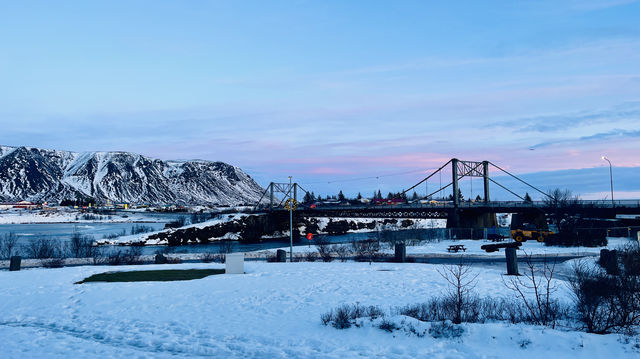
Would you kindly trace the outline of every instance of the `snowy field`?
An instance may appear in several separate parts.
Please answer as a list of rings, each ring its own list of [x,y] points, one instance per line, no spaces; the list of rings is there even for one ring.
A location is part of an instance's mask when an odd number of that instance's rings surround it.
[[[482,245],[513,242],[507,239],[503,242],[494,242],[487,240],[479,240],[461,239],[459,240],[444,240],[422,241],[422,243],[417,245],[411,245],[410,241],[406,248],[407,255],[430,255],[442,257],[452,256],[455,257],[463,254],[468,256],[497,257],[504,258],[504,249],[501,249],[497,252],[488,253],[481,248]],[[583,256],[599,254],[601,249],[616,249],[631,244],[638,245],[638,241],[627,238],[617,238],[609,237],[607,247],[573,247],[547,246],[543,243],[535,241],[530,241],[524,242],[518,250],[519,256],[528,255],[568,255]],[[310,245],[294,246],[294,253],[298,253],[317,252],[317,248],[312,241]],[[448,247],[452,245],[463,245],[467,250],[456,253],[448,252]],[[381,252],[389,254],[393,254],[395,249],[382,247]],[[289,251],[289,247],[282,247],[283,250]],[[351,244],[342,244],[346,246],[351,247]],[[276,249],[270,250],[275,253]]]
[[[429,336],[419,337],[399,332],[389,333],[371,326],[341,330],[321,325],[320,314],[343,304],[378,305],[386,309],[392,306],[418,303],[445,290],[445,282],[436,271],[437,266],[424,264],[360,263],[281,263],[245,262],[246,275],[217,275],[198,280],[178,282],[105,283],[72,284],[92,274],[113,270],[211,268],[222,268],[220,264],[195,264],[107,267],[88,266],[56,269],[31,269],[18,272],[0,271],[0,335],[3,339],[2,358],[81,358],[130,357],[135,358],[204,357],[227,358],[498,358],[518,357],[535,358],[623,358],[640,357],[638,338],[627,338],[617,335],[598,336],[566,329],[555,330],[534,326],[499,323],[462,325],[465,333],[458,339],[435,339]],[[475,267],[480,274],[477,292],[483,296],[512,295],[504,290],[500,270]],[[569,291],[562,289],[557,295],[566,299]]]
[[[141,222],[160,222],[165,221],[161,218],[156,218],[146,215],[142,212],[123,212],[112,215],[101,215],[88,213],[86,218],[82,217],[86,214],[77,211],[67,210],[54,211],[26,210],[8,210],[4,211],[0,211],[0,224],[21,224],[44,223],[118,223]]]

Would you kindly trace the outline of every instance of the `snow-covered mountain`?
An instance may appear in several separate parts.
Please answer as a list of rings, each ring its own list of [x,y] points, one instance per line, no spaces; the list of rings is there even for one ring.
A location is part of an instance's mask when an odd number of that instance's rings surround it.
[[[10,201],[23,200],[56,202],[66,199],[93,199],[100,202],[110,200],[114,202],[164,204],[193,204],[234,205],[256,202],[264,190],[249,176],[237,167],[222,162],[196,161],[164,161],[126,152],[87,152],[81,153],[25,147],[14,147],[0,146],[0,201]]]

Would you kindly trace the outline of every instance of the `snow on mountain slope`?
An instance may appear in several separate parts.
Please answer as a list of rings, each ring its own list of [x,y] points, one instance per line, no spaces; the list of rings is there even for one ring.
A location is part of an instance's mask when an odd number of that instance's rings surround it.
[[[126,152],[89,152],[79,153],[49,150],[27,147],[16,147],[0,146],[0,201],[30,200],[35,201],[59,201],[65,199],[93,199],[97,201],[162,204],[202,204],[233,205],[256,202],[264,190],[254,180],[240,169],[222,162],[194,161],[164,161]]]

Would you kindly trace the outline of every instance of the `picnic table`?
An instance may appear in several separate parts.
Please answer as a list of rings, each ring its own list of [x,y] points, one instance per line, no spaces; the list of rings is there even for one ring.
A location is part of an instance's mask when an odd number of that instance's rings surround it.
[[[447,248],[448,252],[454,252],[456,253],[461,250],[466,252],[466,247],[465,249],[464,245],[451,245]]]

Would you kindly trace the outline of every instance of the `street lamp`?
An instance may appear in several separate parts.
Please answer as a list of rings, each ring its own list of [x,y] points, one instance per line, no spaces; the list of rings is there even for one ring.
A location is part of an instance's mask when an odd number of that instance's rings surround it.
[[[612,164],[610,160],[603,155],[602,158],[602,160],[606,160],[609,164],[610,168],[610,181],[611,195],[612,207],[616,207],[615,206],[613,194],[613,188],[612,169]]]

